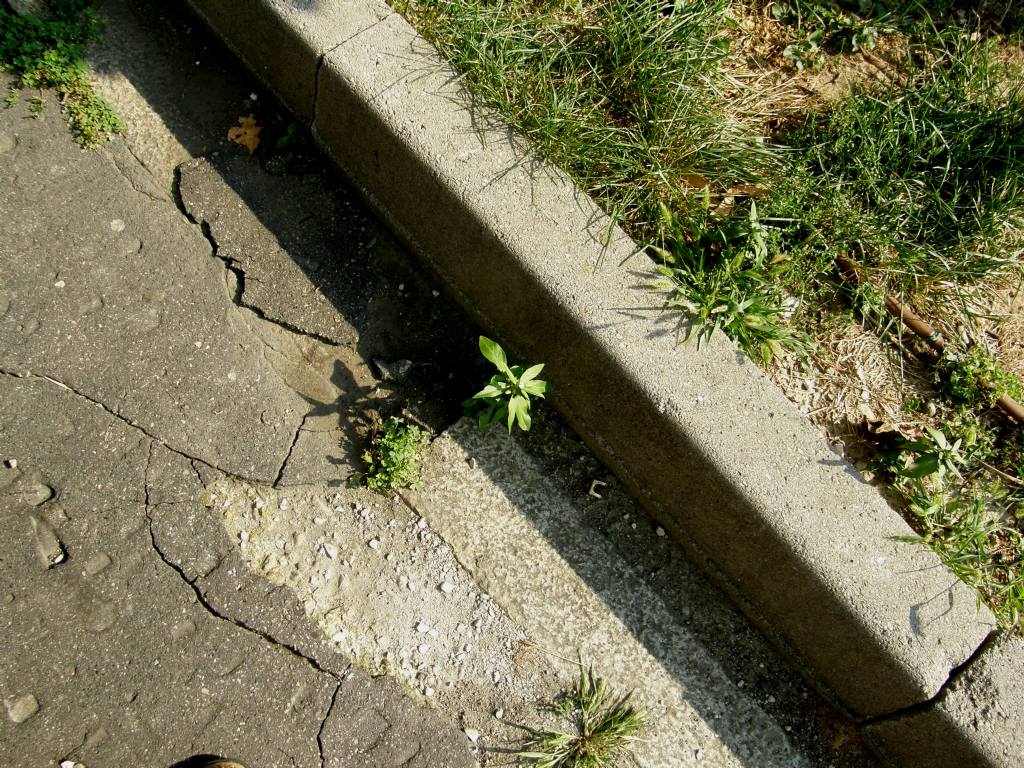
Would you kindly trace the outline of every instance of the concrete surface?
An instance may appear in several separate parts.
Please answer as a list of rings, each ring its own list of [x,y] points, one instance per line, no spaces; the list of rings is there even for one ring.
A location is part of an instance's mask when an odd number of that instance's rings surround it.
[[[993,641],[978,661],[963,671],[945,691],[933,707],[872,725],[867,730],[870,738],[875,740],[881,753],[894,764],[925,765],[935,768],[962,768],[966,766],[1000,766],[1004,768],[1019,768],[1024,765],[1024,729],[1021,725],[1020,713],[1024,707],[1024,640],[1018,636],[1003,636]]]
[[[166,193],[174,179],[155,179],[136,156],[154,148],[152,169],[174,141],[120,143],[84,154],[74,143],[50,94],[41,117],[31,120],[23,108],[0,111],[0,269],[6,277],[0,288],[0,548],[0,698],[0,765],[168,765],[200,753],[232,755],[253,766],[470,766],[474,762],[463,733],[452,720],[410,699],[395,681],[360,672],[306,618],[300,601],[249,571],[218,520],[197,499],[203,488],[228,474],[271,482],[314,476],[342,483],[352,446],[324,427],[351,405],[349,383],[362,380],[366,398],[379,384],[355,351],[288,330],[233,302],[232,274],[214,255],[209,242]],[[402,326],[367,299],[361,329],[385,344]],[[380,390],[376,402],[413,405],[421,394],[412,383],[405,390]],[[363,242],[354,236],[337,242],[338,250],[368,257]],[[431,295],[424,278],[408,278],[409,288]],[[311,435],[306,455],[295,452],[305,431]],[[335,199],[320,190],[325,207]]]
[[[865,485],[772,385],[725,340],[717,338],[700,350],[676,347],[676,319],[660,311],[661,299],[647,288],[654,271],[633,243],[555,170],[538,166],[518,141],[486,115],[472,112],[452,73],[402,19],[375,0],[347,6],[344,20],[326,6],[294,7],[287,15],[316,30],[315,42],[303,44],[308,56],[324,49],[314,98],[297,113],[312,116],[317,137],[408,243],[429,258],[468,309],[527,359],[546,361],[557,405],[597,452],[643,499],[672,535],[689,548],[838,705],[858,717],[876,717],[931,699],[993,629],[993,618],[930,552],[893,541],[910,531],[874,490]],[[243,17],[212,16],[213,3],[195,1],[226,40],[243,40],[250,23],[274,25],[283,13],[279,2],[257,4]],[[253,48],[245,56],[257,72],[272,69],[274,53]],[[275,73],[267,75],[273,88],[287,88]],[[295,89],[286,97],[300,102],[307,96]]]
[[[652,764],[872,766],[852,730],[790,674],[775,652],[642,514],[617,482],[548,410],[539,410],[533,440],[514,443],[457,426],[441,438],[434,453],[466,460],[429,467],[442,496],[487,501],[494,514],[454,521],[435,508],[436,527],[402,502],[342,489],[374,413],[400,413],[440,432],[457,417],[458,403],[482,379],[469,326],[386,232],[362,213],[313,152],[272,149],[290,120],[187,14],[133,0],[104,0],[111,48],[91,51],[102,91],[129,120],[128,136],[94,153],[81,154],[65,131],[52,98],[37,121],[19,109],[0,112],[0,269],[9,276],[0,289],[0,630],[8,641],[0,649],[0,764],[165,765],[200,753],[233,754],[254,765],[429,766],[505,764],[522,742],[520,725],[544,723],[542,703],[570,684],[573,650],[591,647],[621,685],[640,673],[652,679],[650,707],[682,727],[644,749]],[[488,544],[488,519],[504,521],[549,575],[517,575],[498,551],[493,570],[467,557]],[[264,145],[252,159],[225,139],[227,129],[248,113],[264,123]],[[552,606],[538,601],[538,588],[581,610],[555,615],[564,631],[537,622]],[[277,5],[301,27],[318,4]],[[298,226],[297,194],[319,212]],[[359,9],[345,5],[342,24],[361,24]],[[562,644],[555,656],[533,636]],[[643,599],[629,603],[618,583]]]

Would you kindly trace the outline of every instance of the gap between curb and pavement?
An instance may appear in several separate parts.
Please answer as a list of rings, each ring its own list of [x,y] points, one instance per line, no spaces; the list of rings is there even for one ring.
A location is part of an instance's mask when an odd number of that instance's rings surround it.
[[[545,362],[554,404],[612,470],[630,486],[651,513],[718,582],[826,697],[863,727],[883,758],[899,766],[1023,766],[1024,736],[1015,726],[1024,712],[1024,641],[997,633],[992,615],[931,551],[894,540],[912,532],[903,520],[827,443],[771,382],[720,334],[701,347],[677,345],[679,317],[664,311],[662,298],[649,287],[656,273],[646,254],[557,169],[534,159],[524,142],[492,115],[477,107],[430,45],[381,0],[190,0],[191,5],[313,132],[316,139],[403,240],[430,263],[469,312],[525,360]]]

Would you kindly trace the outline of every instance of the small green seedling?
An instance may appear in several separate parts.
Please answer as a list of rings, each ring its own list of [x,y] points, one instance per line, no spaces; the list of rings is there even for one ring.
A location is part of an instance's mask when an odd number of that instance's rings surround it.
[[[631,694],[616,696],[611,693],[605,680],[595,675],[592,668],[585,668],[581,657],[579,663],[579,679],[575,689],[554,706],[554,712],[572,721],[573,727],[568,731],[547,730],[536,731],[524,750],[517,754],[518,758],[538,768],[610,768],[626,753],[645,723],[644,710],[630,702]]]
[[[526,432],[531,427],[530,404],[530,395],[543,399],[548,383],[537,378],[545,364],[534,365],[528,368],[518,365],[509,366],[501,345],[482,335],[479,339],[479,348],[484,357],[496,366],[499,373],[492,376],[488,384],[469,401],[467,405],[483,404],[478,418],[481,429],[496,421],[505,421],[510,434],[514,424]]]
[[[429,436],[417,426],[406,424],[403,418],[392,417],[375,425],[370,448],[361,456],[367,467],[363,479],[367,487],[381,493],[387,493],[401,487],[419,488],[421,484],[419,473],[418,453],[428,444]]]

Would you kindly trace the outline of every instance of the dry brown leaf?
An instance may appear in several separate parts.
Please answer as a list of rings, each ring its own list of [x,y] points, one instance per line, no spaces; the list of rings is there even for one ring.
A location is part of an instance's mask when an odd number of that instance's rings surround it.
[[[259,134],[262,129],[262,125],[258,125],[254,117],[252,115],[239,118],[239,125],[230,129],[227,134],[227,138],[231,141],[246,147],[250,155],[254,153],[260,142]]]

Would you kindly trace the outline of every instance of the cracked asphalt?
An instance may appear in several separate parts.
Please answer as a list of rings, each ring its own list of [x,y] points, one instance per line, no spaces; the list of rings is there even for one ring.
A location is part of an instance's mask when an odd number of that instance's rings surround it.
[[[458,404],[423,389],[414,371],[405,382],[383,382],[372,360],[385,365],[400,352],[426,364],[438,353],[425,334],[448,322],[449,311],[393,241],[321,171],[278,179],[224,141],[224,133],[249,104],[253,83],[208,49],[207,38],[177,26],[183,45],[160,60],[160,28],[142,28],[145,4],[110,3],[104,7],[116,45],[96,53],[100,79],[137,133],[94,152],[82,152],[70,137],[52,93],[35,120],[22,108],[0,110],[0,585],[0,686],[5,706],[0,723],[0,764],[14,766],[77,764],[169,766],[199,754],[231,755],[251,766],[462,766],[474,764],[465,736],[448,717],[410,698],[397,682],[357,670],[308,620],[298,599],[249,570],[215,514],[196,500],[206,484],[226,476],[279,486],[308,482],[339,485],[354,467],[357,436],[349,414],[372,408],[402,410],[427,424],[448,423]],[[182,170],[206,205],[202,226],[178,206],[176,166],[205,149],[212,158]],[[175,71],[185,59],[209,62],[185,100]],[[344,280],[316,278],[329,264]],[[240,210],[250,218],[230,221],[224,212]],[[453,343],[470,332],[448,326]],[[148,59],[147,77],[131,76]],[[365,266],[373,248],[377,272]]]

